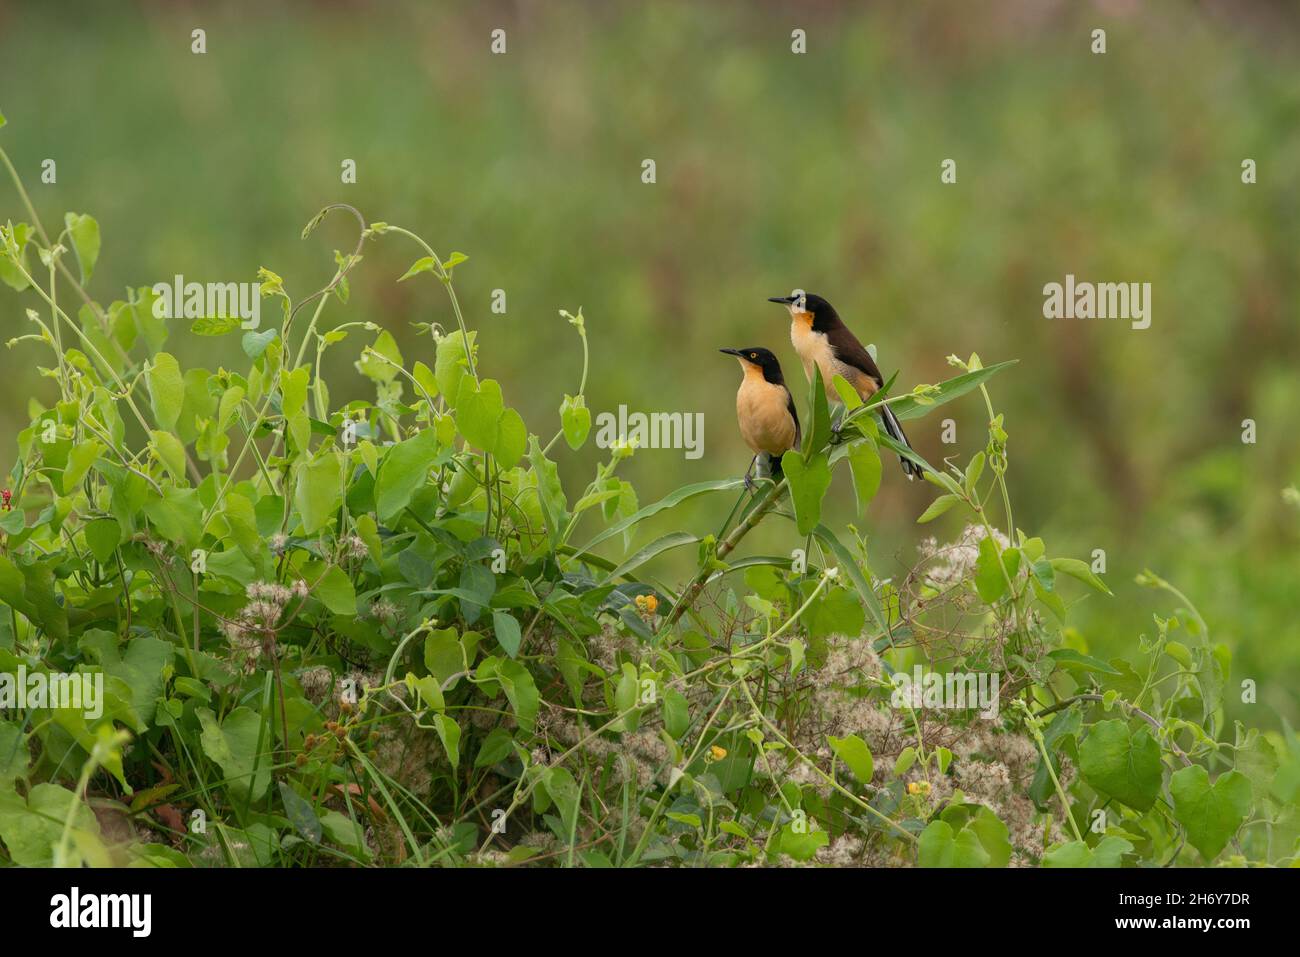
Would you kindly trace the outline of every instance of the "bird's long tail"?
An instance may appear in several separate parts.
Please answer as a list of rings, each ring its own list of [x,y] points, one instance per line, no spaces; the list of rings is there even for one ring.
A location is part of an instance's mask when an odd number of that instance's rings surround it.
[[[881,407],[881,418],[887,434],[897,442],[911,449],[910,443],[893,411],[886,405]],[[920,466],[908,459],[899,455],[903,470],[910,480],[921,475],[922,471]]]

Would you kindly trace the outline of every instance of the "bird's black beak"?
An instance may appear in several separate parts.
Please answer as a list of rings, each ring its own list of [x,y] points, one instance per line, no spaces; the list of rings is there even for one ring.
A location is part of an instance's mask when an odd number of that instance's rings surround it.
[[[795,297],[791,296],[785,296],[783,297],[769,297],[767,301],[785,305],[792,305],[795,301]]]
[[[742,350],[731,348],[723,348],[718,351],[724,354],[732,355],[738,357],[743,357]]]

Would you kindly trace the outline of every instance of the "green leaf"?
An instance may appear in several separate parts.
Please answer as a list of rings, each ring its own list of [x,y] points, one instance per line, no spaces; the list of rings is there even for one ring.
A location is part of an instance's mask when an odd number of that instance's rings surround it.
[[[63,476],[63,494],[71,494],[85,477],[91,466],[105,449],[104,443],[94,439],[74,444],[69,453]]]
[[[504,760],[512,754],[513,750],[511,733],[503,728],[498,727],[493,729],[484,740],[476,756],[474,764],[474,768],[490,767]]]
[[[1214,859],[1234,836],[1250,809],[1252,792],[1249,778],[1236,771],[1226,771],[1211,785],[1206,769],[1198,765],[1181,768],[1171,776],[1170,790],[1174,803],[1174,816],[1186,830],[1188,841],[1209,860]]]
[[[640,549],[606,575],[604,581],[612,581],[627,575],[664,552],[681,546],[700,542],[699,536],[686,532],[670,532]]]
[[[868,746],[860,737],[851,734],[843,738],[829,736],[828,741],[835,754],[850,770],[860,783],[870,784],[874,770],[874,764],[872,755]]]
[[[1054,558],[1049,561],[1054,571],[1071,576],[1087,584],[1096,590],[1107,595],[1114,595],[1111,591],[1099,577],[1092,572],[1090,566],[1081,560],[1070,558]]]
[[[337,451],[329,450],[315,459],[299,465],[294,495],[294,504],[303,526],[303,535],[313,535],[331,521],[342,502],[341,474]]]
[[[916,520],[918,524],[927,523],[944,514],[961,500],[956,494],[944,494],[935,499]]]
[[[30,225],[25,223],[17,223],[12,226],[13,243],[16,247],[16,261],[0,252],[0,280],[16,291],[24,291],[29,285],[24,273],[30,273],[26,252],[32,229]]]
[[[833,552],[841,574],[847,574],[852,582],[864,606],[871,615],[881,631],[886,631],[887,625],[883,611],[863,569],[852,554],[825,525],[817,525],[812,534]]]
[[[184,482],[186,478],[185,468],[186,458],[184,445],[180,441],[172,432],[160,430],[151,430],[150,435],[153,448],[160,462],[176,482]]]
[[[418,677],[408,672],[405,679],[408,687],[413,688],[424,707],[434,712],[442,712],[445,708],[445,700],[438,681],[432,676],[426,676]]]
[[[981,843],[979,837],[974,831],[965,828],[955,832],[952,826],[944,820],[934,820],[925,829],[919,837],[919,866],[927,868],[984,868],[990,866],[992,859]]]
[[[540,697],[531,674],[521,663],[507,659],[499,664],[497,677],[511,704],[513,712],[521,728],[531,733],[534,729],[540,701]]]
[[[257,562],[262,555],[264,546],[262,538],[258,530],[255,510],[249,499],[237,492],[227,492],[223,514],[234,543],[251,562]]]
[[[477,388],[472,378],[464,376],[460,382],[454,417],[458,430],[468,443],[476,448],[490,452],[497,444],[499,432],[499,422],[504,412],[504,405],[500,383],[491,379],[485,379]]]
[[[453,405],[459,393],[460,380],[467,374],[468,362],[466,350],[466,338],[461,332],[457,331],[438,340],[435,363],[435,377],[440,391]],[[470,350],[475,350],[476,333],[471,332],[468,336]]]
[[[672,688],[667,688],[661,697],[664,728],[672,738],[680,740],[689,728],[689,709],[687,700],[680,692]]]
[[[161,352],[155,355],[146,374],[155,422],[162,431],[174,432],[185,397],[185,389],[184,380],[177,361],[171,354]]]
[[[695,496],[709,492],[733,490],[743,486],[743,479],[727,479],[697,483],[681,487],[658,501],[638,510],[631,515],[606,529],[573,554],[572,558],[578,558],[587,553],[601,543],[630,529],[639,523],[663,510],[671,508]]]
[[[278,329],[271,328],[260,332],[248,331],[241,338],[241,348],[250,359],[255,360],[262,356],[278,334]]]
[[[502,469],[511,469],[521,460],[527,449],[528,433],[524,422],[518,411],[512,408],[506,408],[498,421],[498,431],[497,440],[492,452]]]
[[[882,474],[882,465],[878,449],[873,442],[863,441],[851,446],[848,455],[856,502],[857,514],[864,514],[868,506],[875,496],[879,488]]]
[[[300,836],[312,844],[319,844],[322,838],[322,825],[311,804],[299,795],[284,781],[279,781],[278,788],[286,816]]]
[[[13,790],[0,790],[0,837],[8,849],[11,862],[21,867],[50,867],[53,862],[53,852],[60,842],[65,822],[71,813],[76,832],[98,835],[99,827],[91,807],[65,788],[51,783],[41,783],[34,786],[25,799]]]
[[[307,449],[311,433],[310,419],[306,411],[306,405],[310,372],[309,367],[305,365],[288,372],[283,372],[280,378],[281,400],[281,409],[288,429],[288,437],[292,439],[292,447],[302,452]]]
[[[1055,578],[1055,571],[1048,560],[1044,558],[1037,558],[1032,560],[1029,567],[1031,572],[1040,584],[1043,590],[1050,593],[1054,590]]]
[[[975,583],[980,598],[986,604],[993,604],[1007,592],[1007,584],[1004,575],[1004,567],[998,552],[997,543],[989,535],[980,540],[976,568]]]
[[[838,635],[857,637],[861,632],[864,624],[865,614],[860,598],[847,588],[836,587],[827,590],[805,611],[803,621],[810,637],[815,639]]]
[[[567,507],[567,500],[558,476],[557,465],[546,457],[535,436],[530,436],[530,448],[529,457],[533,472],[536,477],[537,493],[548,535],[552,548],[558,547],[569,517]]]
[[[831,480],[831,472],[827,455],[823,452],[814,453],[811,460],[805,461],[803,454],[793,449],[782,455],[782,467],[789,485],[796,518],[796,522],[800,535],[810,535],[820,520],[821,504]]]
[[[386,521],[406,507],[414,493],[425,485],[429,471],[438,453],[438,443],[436,433],[429,428],[390,448],[379,465],[379,473],[375,483],[376,512],[381,521]]]
[[[408,269],[397,281],[401,282],[422,273],[434,271],[434,259],[430,256],[425,256],[416,260]]]
[[[439,387],[436,377],[433,372],[424,362],[416,361],[411,369],[412,377],[416,382],[428,395],[430,399],[435,398],[439,393]]]
[[[565,767],[552,766],[545,771],[543,781],[546,790],[560,812],[562,824],[566,832],[571,831],[578,811],[581,794],[577,783],[573,776]]]
[[[453,627],[429,632],[425,640],[423,658],[426,667],[441,685],[446,683],[452,676],[464,670],[462,645],[458,631]]]
[[[270,782],[274,756],[271,752],[271,732],[263,733],[263,717],[247,707],[240,706],[231,712],[224,721],[219,723],[214,713],[206,708],[197,708],[195,712],[202,727],[200,742],[204,753],[220,766],[225,776],[225,784],[233,794],[256,801],[265,795]],[[263,751],[258,750],[259,738]]]
[[[225,317],[203,317],[196,319],[191,323],[190,330],[195,335],[211,337],[225,335],[238,330],[241,326],[242,319],[237,316],[229,316]]]
[[[498,642],[502,648],[512,658],[516,658],[521,642],[521,630],[517,620],[511,613],[501,610],[493,610],[493,616],[494,632]]]
[[[319,571],[314,568],[309,574],[308,580],[311,587],[311,595],[322,602],[328,610],[337,615],[353,616],[357,614],[356,594],[353,584],[343,569],[336,565],[332,565],[318,579]]]
[[[320,819],[325,836],[332,842],[353,855],[364,860],[369,858],[364,829],[359,822],[338,811],[330,809],[323,812]]]
[[[80,267],[82,285],[89,281],[93,273],[101,248],[100,228],[98,222],[89,215],[68,212],[65,216],[65,221]]]
[[[461,730],[457,722],[445,714],[439,713],[434,715],[432,719],[436,730],[453,769],[457,768],[459,764],[460,754],[459,748],[461,735]]]
[[[640,693],[639,676],[634,665],[624,662],[619,680],[616,687],[614,697],[615,711],[622,716],[623,730],[634,732],[639,724],[640,712],[637,708]]]
[[[1042,859],[1042,866],[1054,868],[1117,868],[1121,866],[1123,855],[1132,851],[1134,846],[1129,840],[1113,835],[1104,837],[1094,849],[1080,841],[1069,842],[1046,853]]]
[[[1064,668],[1095,672],[1119,676],[1121,672],[1100,659],[1066,648],[1049,651],[1048,656],[1057,661],[1058,665]]]
[[[151,498],[145,505],[143,510],[156,531],[166,540],[182,547],[187,551],[197,547],[202,536],[202,517],[203,507],[198,489],[176,487],[165,488],[162,497]]]
[[[814,454],[825,448],[830,441],[832,428],[828,399],[820,367],[814,364],[814,373],[809,385],[808,407],[810,411],[810,420],[804,439],[802,453],[807,454]]]
[[[1133,733],[1125,720],[1113,719],[1097,723],[1079,747],[1080,771],[1085,781],[1095,789],[1139,811],[1150,810],[1159,793],[1162,777],[1161,753],[1159,745],[1144,726]]]
[[[24,562],[18,566],[7,556],[0,552],[0,601],[16,609],[34,622],[41,625],[58,641],[66,640],[68,633],[68,614],[55,592],[54,577],[50,564],[37,562]]]
[[[173,661],[175,649],[171,643],[151,636],[142,635],[120,646],[114,633],[100,629],[92,629],[84,633],[78,641],[78,647],[87,653],[90,659],[98,662],[106,674],[121,679],[130,689],[132,706],[137,717],[147,725],[154,720],[156,706],[164,687],[164,674]]]
[[[571,449],[577,451],[584,445],[591,427],[591,412],[586,408],[584,396],[580,395],[576,397],[566,394],[560,409],[563,434]]]
[[[1008,827],[986,806],[981,805],[966,826],[979,837],[981,845],[989,856],[988,867],[1003,868],[1009,865],[1011,854],[1011,847]],[[941,766],[941,774],[946,769]]]
[[[27,776],[30,763],[30,754],[24,736],[22,728],[16,724],[0,720],[0,792],[12,791],[12,786],[15,778]]]
[[[964,486],[968,494],[973,497],[975,493],[975,488],[982,474],[986,459],[984,451],[978,451],[971,459],[965,471]]]
[[[903,749],[896,760],[894,766],[893,773],[895,777],[900,777],[914,765],[917,759],[917,753],[915,747],[909,746]]]
[[[111,518],[103,518],[91,522],[83,527],[87,546],[96,560],[102,564],[107,563],[121,542],[121,528],[118,522]]]
[[[355,365],[358,371],[375,383],[390,383],[397,377],[403,365],[403,358],[395,339],[386,329],[379,333],[374,342],[362,355],[360,359]]]
[[[796,861],[803,862],[811,860],[820,848],[828,845],[830,840],[829,834],[825,830],[814,829],[809,825],[801,832],[795,830],[792,824],[786,824],[779,833],[778,844],[781,853]]]
[[[959,375],[938,385],[935,391],[928,394],[925,401],[920,401],[910,396],[903,396],[889,404],[897,419],[904,420],[924,416],[936,408],[973,390],[997,373],[1017,363],[1019,360],[1009,360]]]

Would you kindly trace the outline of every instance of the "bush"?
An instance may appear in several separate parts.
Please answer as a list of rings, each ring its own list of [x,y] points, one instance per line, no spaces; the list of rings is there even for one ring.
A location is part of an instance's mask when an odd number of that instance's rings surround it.
[[[240,330],[239,319],[203,315],[190,334],[241,337],[244,371],[179,367],[148,287],[103,308],[85,292],[100,249],[96,220],[72,213],[52,238],[29,205],[29,222],[5,226],[0,277],[30,300],[33,331],[8,343],[50,357],[48,405],[33,397],[0,517],[0,672],[14,676],[102,675],[102,710],[27,704],[0,722],[0,842],[16,864],[291,865],[915,864],[937,866],[1200,864],[1220,860],[1291,864],[1296,853],[1300,742],[1220,725],[1231,658],[1187,599],[1153,573],[1142,580],[1176,602],[1130,661],[1096,659],[1066,624],[1070,603],[1110,591],[1083,561],[1058,556],[1015,525],[1006,480],[1009,440],[986,383],[1011,365],[949,358],[959,373],[942,384],[856,401],[835,432],[820,381],[811,386],[804,446],[787,454],[782,482],[727,479],[686,486],[645,507],[617,469],[636,449],[620,443],[576,496],[562,486],[552,454],[590,439],[583,383],[562,399],[551,439],[532,432],[486,369],[452,288],[461,253],[440,257],[416,234],[335,205],[319,214],[355,215],[361,235],[324,290],[297,299],[271,270],[259,271],[260,296],[283,309],[279,327]],[[919,521],[964,509],[970,525],[955,543],[922,542],[918,565],[897,584],[871,574],[865,535],[820,521],[833,471],[847,467],[863,513],[899,447],[877,429],[872,410],[887,402],[902,420],[976,393],[988,408],[988,446],[962,469],[923,467],[940,493]],[[401,279],[441,284],[455,327],[426,326],[436,361],[407,363],[389,334],[372,323],[322,323],[328,305],[344,306],[366,242],[414,241],[423,253]],[[698,495],[739,494],[716,532],[673,531],[632,549],[641,524]],[[361,340],[356,367],[376,396],[335,407],[319,372],[322,353]],[[746,534],[766,521],[789,521],[798,535],[791,555],[735,557]],[[676,589],[644,577],[659,554],[695,546],[699,572]],[[586,357],[586,318],[561,311]]]

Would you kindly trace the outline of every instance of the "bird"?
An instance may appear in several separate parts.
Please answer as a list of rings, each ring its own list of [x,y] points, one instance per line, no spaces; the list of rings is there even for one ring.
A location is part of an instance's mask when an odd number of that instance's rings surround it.
[[[724,348],[719,351],[736,357],[741,365],[743,375],[736,402],[738,421],[742,438],[755,454],[745,474],[745,487],[752,487],[751,474],[760,455],[765,456],[769,475],[775,481],[782,479],[781,456],[788,450],[798,448],[801,440],[801,428],[793,398],[785,383],[779,361],[769,349],[758,347],[740,349]]]
[[[802,362],[805,373],[811,383],[814,377],[814,364],[820,369],[828,400],[834,406],[843,406],[842,398],[833,386],[833,377],[838,374],[845,379],[865,402],[883,386],[883,378],[873,358],[842,320],[832,305],[821,296],[797,290],[790,296],[769,297],[769,301],[785,305],[791,314],[791,341]],[[879,410],[886,433],[897,442],[910,449],[910,444],[897,418],[888,405],[882,405]],[[903,470],[910,480],[922,474],[921,467],[900,454]]]

